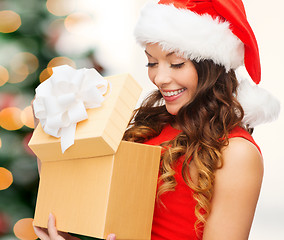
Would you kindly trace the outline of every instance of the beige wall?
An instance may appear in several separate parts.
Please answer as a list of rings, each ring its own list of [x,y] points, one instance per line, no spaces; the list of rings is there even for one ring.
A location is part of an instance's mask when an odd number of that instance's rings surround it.
[[[262,125],[256,128],[254,136],[262,150],[264,159],[265,171],[263,186],[254,224],[251,235],[251,239],[271,239],[276,240],[284,239],[284,221],[283,217],[284,213],[284,180],[283,176],[284,166],[284,155],[283,148],[284,142],[283,138],[284,132],[284,114],[283,110],[284,100],[284,77],[283,73],[284,65],[283,57],[284,53],[284,13],[283,15],[284,3],[282,0],[273,0],[269,1],[259,0],[244,0],[248,18],[255,32],[259,44],[262,67],[262,81],[261,86],[269,90],[281,101],[282,109],[278,120],[270,124]]]

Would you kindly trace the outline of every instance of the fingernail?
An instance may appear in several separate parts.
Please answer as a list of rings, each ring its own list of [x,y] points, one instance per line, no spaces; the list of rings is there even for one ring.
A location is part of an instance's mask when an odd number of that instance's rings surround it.
[[[108,239],[109,240],[116,240],[116,238],[115,234],[109,234]]]
[[[53,216],[52,213],[49,213],[49,218],[50,220]]]

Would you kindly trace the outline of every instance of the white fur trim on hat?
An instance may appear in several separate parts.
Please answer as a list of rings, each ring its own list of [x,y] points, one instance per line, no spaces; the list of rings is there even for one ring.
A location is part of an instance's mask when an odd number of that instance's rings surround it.
[[[179,9],[172,5],[156,4],[158,3],[150,2],[142,9],[141,14],[135,29],[134,34],[138,42],[144,47],[147,43],[159,43],[165,51],[174,51],[189,59],[198,61],[206,59],[210,59],[214,61],[214,63],[225,66],[226,70],[235,69],[243,64],[244,54],[244,45],[231,31],[229,27],[229,23],[214,19],[209,14],[200,15],[185,9]]]
[[[244,111],[244,117],[242,121],[243,125],[248,125],[252,128],[260,124],[273,121],[278,117],[280,110],[280,102],[273,96],[269,92],[255,84],[253,86],[249,81],[249,80],[244,78],[239,75],[236,75],[239,81],[239,85],[237,93],[237,98],[241,105]]]

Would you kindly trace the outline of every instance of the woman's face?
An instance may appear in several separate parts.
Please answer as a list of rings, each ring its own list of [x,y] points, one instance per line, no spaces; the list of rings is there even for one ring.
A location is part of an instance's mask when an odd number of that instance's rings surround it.
[[[159,89],[164,98],[167,110],[171,115],[176,115],[181,107],[190,101],[193,97],[196,91],[198,82],[198,75],[195,67],[191,61],[178,56],[173,52],[163,51],[157,42],[156,44],[147,44],[145,52],[148,59],[148,74],[150,79]]]

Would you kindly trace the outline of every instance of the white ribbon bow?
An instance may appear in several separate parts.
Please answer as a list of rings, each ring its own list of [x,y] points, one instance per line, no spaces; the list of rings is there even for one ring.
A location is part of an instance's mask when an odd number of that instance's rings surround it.
[[[58,138],[61,137],[61,145],[62,153],[72,145],[74,144],[75,132],[77,123],[88,118],[86,109],[100,107],[104,99],[104,95],[107,91],[109,83],[94,69],[79,69],[77,70],[67,65],[64,65],[53,68],[53,75],[48,79],[39,85],[36,89],[36,97],[33,104],[35,115],[40,121],[44,131],[48,134]]]

